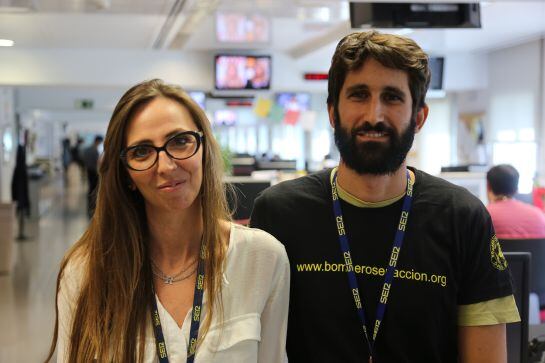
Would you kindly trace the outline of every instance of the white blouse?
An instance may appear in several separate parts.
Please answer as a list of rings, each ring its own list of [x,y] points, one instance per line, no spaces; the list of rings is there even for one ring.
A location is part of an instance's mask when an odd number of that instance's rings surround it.
[[[223,277],[223,322],[218,322],[219,316],[215,313],[208,333],[196,352],[195,363],[223,362],[254,363],[280,363],[286,361],[285,350],[288,310],[290,272],[288,259],[283,245],[269,234],[260,230],[245,227],[232,223],[225,270]],[[65,362],[72,317],[79,291],[82,269],[81,264],[69,263],[61,281],[58,299],[59,309],[59,340],[57,354],[57,362]],[[160,317],[170,363],[186,363],[192,309],[188,311],[181,329],[156,297]],[[153,331],[150,321],[145,344],[145,363],[158,362]],[[207,295],[205,290],[203,301],[203,320],[207,310]]]

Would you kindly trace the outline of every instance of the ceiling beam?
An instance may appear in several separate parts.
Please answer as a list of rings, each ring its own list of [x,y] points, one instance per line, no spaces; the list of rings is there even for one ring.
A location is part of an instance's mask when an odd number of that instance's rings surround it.
[[[181,15],[187,0],[175,0],[175,1],[168,14],[163,25],[152,46],[153,49],[164,49],[167,42],[167,38],[171,38],[172,36],[173,29],[177,32],[178,28],[174,28],[174,24],[182,22],[179,19]]]
[[[185,45],[195,30],[199,28],[206,16],[213,15],[217,9],[220,3],[220,0],[201,0],[194,3],[194,6],[188,9],[183,23],[181,23],[176,33],[174,33],[167,46],[171,49],[182,49]]]
[[[287,50],[287,54],[296,59],[303,57],[323,47],[328,45],[333,42],[337,42],[341,38],[348,34],[351,28],[349,21],[343,21],[336,25],[332,27],[326,32],[322,34],[304,41],[298,44]]]

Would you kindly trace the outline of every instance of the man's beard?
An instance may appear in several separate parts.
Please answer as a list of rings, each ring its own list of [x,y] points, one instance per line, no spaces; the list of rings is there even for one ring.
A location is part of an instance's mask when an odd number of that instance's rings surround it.
[[[340,117],[337,109],[335,109],[335,128],[334,132],[335,142],[340,153],[343,162],[351,169],[361,175],[365,174],[380,175],[392,174],[397,171],[405,159],[412,146],[416,130],[416,112],[412,113],[410,122],[407,128],[400,134],[394,129],[382,122],[372,125],[368,122],[353,128],[350,131],[345,129],[341,126]],[[381,141],[373,141],[359,142],[356,135],[360,132],[386,132],[389,139],[387,142]]]

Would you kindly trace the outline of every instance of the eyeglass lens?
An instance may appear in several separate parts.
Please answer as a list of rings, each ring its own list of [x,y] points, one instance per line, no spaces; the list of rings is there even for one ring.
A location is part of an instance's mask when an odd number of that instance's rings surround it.
[[[190,157],[195,154],[199,146],[199,142],[194,134],[181,134],[170,139],[165,146],[166,151],[169,156],[175,159],[185,159]],[[127,153],[126,160],[129,166],[130,167],[137,170],[145,170],[152,167],[155,163],[157,159],[157,150],[155,147],[148,145],[140,145],[130,149]]]

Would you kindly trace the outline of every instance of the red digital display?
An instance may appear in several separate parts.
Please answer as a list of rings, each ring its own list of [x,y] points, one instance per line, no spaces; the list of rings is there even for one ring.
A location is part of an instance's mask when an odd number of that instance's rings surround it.
[[[327,80],[328,78],[328,74],[326,73],[305,73],[304,75],[304,79],[307,80]]]

